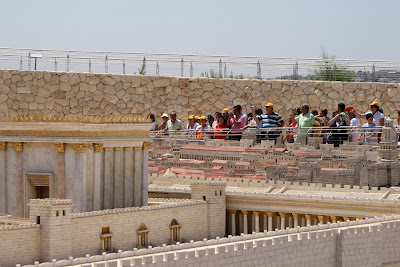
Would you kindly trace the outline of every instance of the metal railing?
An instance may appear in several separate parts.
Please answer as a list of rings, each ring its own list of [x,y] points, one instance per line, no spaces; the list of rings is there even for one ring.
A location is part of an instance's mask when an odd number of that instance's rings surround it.
[[[345,80],[373,82],[400,82],[400,61],[377,60],[331,59],[309,58],[274,57],[238,56],[214,55],[178,54],[131,52],[90,51],[34,49],[0,48],[0,69],[57,71],[74,72],[86,72],[124,74],[140,74],[187,77],[236,78],[281,79],[308,80]]]
[[[195,140],[202,140],[217,139],[237,141],[244,139],[253,139],[259,143],[263,140],[273,140],[282,143],[290,142],[288,143],[298,142],[301,138],[299,137],[320,137],[322,143],[329,143],[333,144],[338,143],[349,142],[373,144],[378,144],[382,131],[382,127],[352,127],[348,126],[344,127],[331,127],[326,126],[322,127],[305,127],[301,128],[293,127],[254,128],[241,129],[239,133],[235,130],[229,129],[214,129],[212,128],[203,130],[201,129],[186,129],[177,131],[175,130],[162,130],[150,131],[150,138],[185,138]],[[396,126],[398,140],[400,128]],[[370,138],[366,138],[371,135],[374,135]]]

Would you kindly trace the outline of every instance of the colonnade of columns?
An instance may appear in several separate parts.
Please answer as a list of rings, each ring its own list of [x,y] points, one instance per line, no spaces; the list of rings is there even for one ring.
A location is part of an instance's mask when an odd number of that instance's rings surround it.
[[[294,213],[254,211],[229,209],[227,219],[227,233],[231,235],[238,235],[242,233],[247,234],[254,232],[273,231],[276,229],[281,229],[301,227],[329,223],[327,222],[334,223],[340,221],[344,222],[350,220],[362,219],[364,218],[321,215],[305,214]]]
[[[119,208],[137,206],[146,206],[148,202],[148,151],[150,142],[144,142],[139,146],[125,146],[121,141],[121,147],[104,147],[104,143],[46,143],[38,147],[36,143],[22,142],[0,142],[0,213],[7,213],[17,217],[28,217],[28,208],[27,204],[31,198],[52,197],[72,199],[74,203],[73,212],[80,212],[104,209]],[[47,196],[37,196],[36,184],[30,181],[39,181],[41,186],[47,186]],[[47,149],[49,154],[55,156],[54,161],[50,161],[43,153],[43,148]],[[23,157],[24,152],[33,157]],[[32,164],[37,165],[31,173]],[[55,147],[57,154],[52,154]]]

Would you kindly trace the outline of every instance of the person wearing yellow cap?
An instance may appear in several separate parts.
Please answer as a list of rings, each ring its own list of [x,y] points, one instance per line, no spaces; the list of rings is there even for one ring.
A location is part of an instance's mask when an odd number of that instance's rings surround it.
[[[226,125],[229,119],[229,110],[228,108],[224,108],[222,112],[223,117],[224,117],[225,123]]]
[[[279,127],[283,127],[284,123],[284,122],[280,115],[277,113],[273,111],[274,107],[273,103],[270,102],[265,105],[266,110],[266,114],[261,114],[259,117],[255,116],[256,121],[260,120],[261,122],[261,139],[265,139],[272,140],[276,142],[277,139],[280,135],[280,131],[277,129],[273,129]]]
[[[198,138],[209,139],[211,136],[211,128],[207,123],[207,117],[205,116],[201,116],[200,119],[201,123],[196,129],[196,138]]]
[[[188,123],[186,127],[188,136],[190,137],[194,137],[195,135],[196,130],[199,125],[196,121],[195,123],[195,116],[193,115],[189,115],[188,119]]]
[[[369,105],[370,107],[370,111],[365,114],[359,114],[355,112],[356,117],[360,119],[366,119],[366,114],[371,113],[373,116],[373,121],[378,127],[380,126],[384,126],[385,117],[379,110],[379,103],[375,101]]]

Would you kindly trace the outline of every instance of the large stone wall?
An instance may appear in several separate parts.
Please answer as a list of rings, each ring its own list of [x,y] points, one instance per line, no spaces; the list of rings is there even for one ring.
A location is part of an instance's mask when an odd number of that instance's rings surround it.
[[[0,115],[9,114],[32,115],[36,113],[44,113],[50,115],[62,115],[76,114],[93,115],[146,114],[150,112],[159,115],[163,112],[177,111],[180,118],[186,119],[188,114],[212,114],[223,109],[238,104],[244,105],[244,112],[249,112],[252,105],[261,106],[269,102],[274,102],[275,110],[279,113],[286,118],[291,107],[297,107],[304,103],[309,103],[312,109],[327,108],[330,114],[336,107],[339,101],[355,107],[362,112],[368,111],[368,104],[375,100],[381,103],[385,116],[397,117],[396,111],[400,109],[400,85],[385,83],[358,83],[334,82],[278,80],[245,80],[167,77],[155,76],[123,75],[30,71],[0,70]]]
[[[135,251],[126,251],[120,254],[114,253],[103,256],[82,257],[71,260],[69,264],[62,261],[56,262],[57,266],[84,266],[88,267],[103,266],[187,266],[333,266],[400,266],[400,253],[397,246],[400,240],[399,221],[390,216],[385,218],[379,218],[335,224],[306,227],[252,234],[180,244],[160,248],[142,249]],[[52,267],[51,263],[44,263],[42,267]]]

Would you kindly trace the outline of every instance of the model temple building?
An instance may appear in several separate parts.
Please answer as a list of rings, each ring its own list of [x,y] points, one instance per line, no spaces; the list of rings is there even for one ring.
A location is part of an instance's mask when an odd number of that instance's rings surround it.
[[[133,266],[137,265],[162,266],[183,266],[189,263],[206,263],[213,266],[231,265],[251,261],[251,266],[280,265],[315,265],[342,266],[357,262],[373,266],[400,262],[400,255],[396,248],[400,238],[400,195],[396,133],[389,119],[382,132],[382,141],[379,146],[353,144],[349,143],[337,148],[322,144],[317,140],[310,146],[289,143],[286,147],[277,147],[266,140],[260,144],[244,139],[240,142],[209,140],[195,140],[174,136],[151,141],[148,137],[149,124],[145,120],[117,117],[101,118],[75,117],[71,118],[25,117],[2,117],[0,134],[0,249],[0,266],[7,267],[19,264],[45,267],[56,266]],[[351,253],[356,245],[358,253]]]

